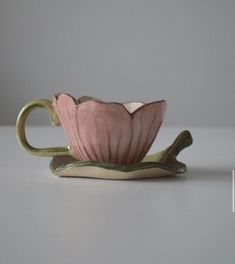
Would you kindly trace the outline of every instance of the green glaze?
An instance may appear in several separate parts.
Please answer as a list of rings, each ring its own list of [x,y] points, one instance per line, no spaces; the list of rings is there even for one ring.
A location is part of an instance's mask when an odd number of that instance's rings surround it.
[[[71,151],[70,151],[69,147],[62,147],[40,148],[36,148],[30,145],[27,140],[26,138],[25,131],[26,121],[28,117],[32,110],[36,108],[46,108],[49,113],[52,125],[57,125],[60,123],[52,105],[52,102],[46,99],[41,99],[37,100],[33,100],[25,105],[20,112],[17,119],[16,124],[16,133],[19,143],[22,147],[23,148],[31,154],[39,156],[49,156],[49,157],[65,155],[72,155]]]
[[[166,170],[172,171],[175,173],[182,173],[186,172],[186,166],[181,164],[177,164],[154,162],[155,161],[149,162],[142,162],[129,165],[119,165],[96,161],[81,161],[74,159],[58,160],[56,157],[51,161],[50,166],[51,171],[55,174],[63,170],[67,169],[71,167],[84,167],[89,166],[102,168],[110,170],[114,170],[118,171],[127,172],[146,169],[153,168],[160,168]]]
[[[128,172],[156,168],[162,169],[170,172],[173,174],[181,174],[186,172],[187,168],[185,164],[181,162],[179,162],[176,158],[180,151],[187,147],[191,145],[193,141],[191,135],[189,131],[185,130],[185,131],[181,132],[174,141],[169,147],[162,151],[152,155],[146,156],[142,162],[129,165],[120,165],[107,163],[96,161],[81,161],[69,156],[59,157],[55,157],[51,160],[50,167],[53,174],[60,176],[60,173],[67,170],[71,168],[75,168],[79,169],[79,168],[88,166],[101,168],[109,170],[119,171],[124,172]]]
[[[169,147],[162,151],[151,155],[146,156],[143,161],[145,162],[152,161],[157,161],[163,163],[170,162],[168,161],[174,162],[172,161],[176,162],[176,158],[180,151],[189,146],[193,143],[193,140],[191,134],[188,130],[184,130],[177,136],[173,143]]]

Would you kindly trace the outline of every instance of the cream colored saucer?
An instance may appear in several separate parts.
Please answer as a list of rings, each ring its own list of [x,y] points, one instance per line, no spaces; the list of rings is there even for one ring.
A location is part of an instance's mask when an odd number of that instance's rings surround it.
[[[122,166],[114,164],[105,163],[96,161],[80,161],[73,158],[69,156],[59,156],[55,157],[51,160],[50,167],[52,173],[58,176],[67,177],[85,177],[106,179],[125,180],[158,177],[184,173],[188,170],[185,164],[178,161],[176,158],[180,151],[187,147],[191,145],[193,141],[191,135],[189,131],[185,130],[179,134],[171,146],[162,151],[155,154],[146,156],[142,162],[134,164]]]

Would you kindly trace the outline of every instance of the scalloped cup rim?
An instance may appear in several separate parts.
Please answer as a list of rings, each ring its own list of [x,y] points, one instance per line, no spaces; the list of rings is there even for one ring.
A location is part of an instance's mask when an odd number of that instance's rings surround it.
[[[105,105],[111,105],[113,104],[118,105],[121,107],[131,116],[135,115],[135,114],[143,108],[153,104],[165,104],[165,108],[167,104],[166,100],[161,100],[149,102],[146,103],[141,101],[131,101],[122,103],[113,101],[109,102],[104,101],[100,101],[97,99],[92,100],[92,99],[82,102],[78,102],[79,98],[77,99],[71,95],[67,93],[58,93],[54,95],[54,97],[56,101],[58,100],[60,96],[67,96],[71,98],[74,102],[77,108],[80,104],[90,104],[91,102],[93,103]],[[125,104],[130,104],[133,103],[142,103],[142,105],[138,107],[132,112],[129,111],[125,106]]]

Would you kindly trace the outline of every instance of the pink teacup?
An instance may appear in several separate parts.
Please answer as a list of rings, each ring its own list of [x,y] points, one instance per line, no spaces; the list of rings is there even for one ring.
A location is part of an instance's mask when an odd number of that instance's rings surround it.
[[[17,120],[17,133],[20,144],[30,153],[42,156],[71,155],[77,159],[85,161],[90,160],[116,164],[122,165],[126,165],[142,161],[149,150],[156,136],[163,121],[166,109],[166,101],[162,100],[148,103],[138,102],[123,103],[111,102],[105,102],[89,97],[82,97],[77,100],[70,95],[62,93],[54,95],[53,102],[44,99],[31,101],[22,109]],[[25,136],[25,122],[29,113],[36,107],[45,107],[49,111],[53,124],[60,124],[63,126],[68,138],[69,143],[69,147],[62,147],[42,149],[37,149],[29,145]]]

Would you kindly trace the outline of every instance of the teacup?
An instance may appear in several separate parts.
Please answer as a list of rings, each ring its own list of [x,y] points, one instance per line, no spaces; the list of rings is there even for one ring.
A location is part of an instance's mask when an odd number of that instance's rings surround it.
[[[163,121],[166,110],[166,101],[164,100],[147,103],[139,102],[120,103],[116,102],[106,102],[89,97],[82,97],[77,100],[70,95],[63,93],[55,95],[52,101],[44,99],[34,100],[25,105],[19,114],[16,126],[18,139],[21,146],[32,154],[43,156],[53,156],[72,155],[75,159],[86,161],[90,160],[116,164],[125,165],[141,162],[149,150],[156,136]],[[31,146],[27,141],[25,134],[25,123],[29,113],[36,107],[45,107],[49,112],[51,119],[53,125],[61,124],[65,130],[69,143],[69,147],[59,147],[38,149]]]

